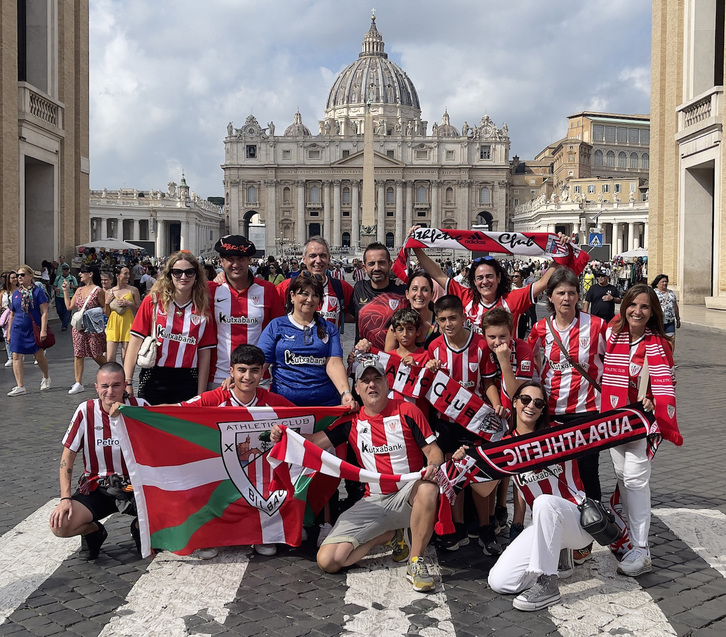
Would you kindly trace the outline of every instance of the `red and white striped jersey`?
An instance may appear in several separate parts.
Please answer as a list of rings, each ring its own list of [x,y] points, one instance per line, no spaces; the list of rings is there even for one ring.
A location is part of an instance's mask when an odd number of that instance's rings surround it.
[[[441,370],[464,387],[479,397],[483,398],[482,386],[484,355],[488,349],[485,339],[480,335],[471,330],[466,344],[459,350],[451,347],[445,335],[438,336],[429,346],[428,351],[431,358],[439,361],[441,365]]]
[[[131,333],[142,339],[153,334],[157,340],[157,367],[194,368],[198,367],[198,350],[216,347],[216,342],[214,326],[208,318],[195,313],[192,301],[183,306],[172,304],[170,308],[165,308],[157,302],[155,324],[152,329],[153,307],[152,295],[144,298],[132,324]]]
[[[600,393],[569,363],[556,343],[547,324],[547,319],[541,319],[532,329],[527,340],[536,357],[541,349],[543,356],[540,376],[549,397],[549,406],[550,414],[561,415],[598,411],[600,407]],[[606,347],[605,335],[606,325],[602,319],[580,311],[568,328],[562,330],[558,329],[553,319],[552,324],[570,357],[577,362],[599,383],[602,376],[604,355]]]
[[[116,419],[111,419],[107,413],[102,408],[100,398],[95,398],[80,404],[77,408],[61,443],[72,452],[77,453],[83,448],[84,475],[89,477],[106,476],[117,474],[129,478],[129,473],[122,455],[121,445],[115,425]],[[136,406],[145,406],[149,404],[141,398],[131,397],[125,400],[125,405]]]
[[[476,305],[474,303],[472,290],[461,285],[453,279],[448,279],[446,286],[446,294],[452,294],[461,298],[464,306],[464,313],[470,323],[469,327],[478,333],[482,334],[481,321],[486,312],[496,307],[504,308],[512,314],[514,327],[518,325],[519,318],[534,302],[531,284],[523,287],[514,289],[507,294],[498,298],[492,305],[487,305],[482,302]]]
[[[273,407],[277,406],[282,407],[294,406],[292,402],[281,396],[260,387],[257,388],[255,397],[250,402],[246,403],[241,402],[230,389],[224,389],[220,387],[213,390],[207,391],[187,401],[180,403],[181,406],[222,407],[258,407],[269,406]]]
[[[524,341],[517,338],[513,338],[509,346],[511,351],[510,359],[510,363],[516,379],[524,381],[532,379],[534,370],[533,353],[531,347]],[[502,388],[502,374],[496,354],[487,347],[484,357],[484,365],[483,376],[494,380],[496,385],[500,392],[500,399],[503,406],[511,410],[512,406],[511,401],[511,396],[514,392],[509,388]]]
[[[585,496],[576,461],[571,460],[566,462],[554,464],[539,470],[515,474],[514,481],[521,493],[527,504],[531,508],[535,499],[542,494],[556,495],[576,504],[583,500]]]
[[[213,352],[210,368],[210,382],[218,384],[229,376],[231,352],[242,343],[256,345],[263,330],[271,320],[284,314],[284,308],[273,283],[257,278],[253,278],[251,285],[240,293],[226,282],[220,285],[213,282],[208,282],[210,293],[210,304],[213,309],[217,335],[216,354]]]
[[[339,421],[324,432],[335,447],[348,441],[354,451],[361,467],[367,470],[388,474],[403,474],[421,470],[424,466],[424,456],[421,449],[427,445],[435,442],[435,437],[422,413],[415,405],[402,401],[391,399],[384,410],[378,415],[369,417],[363,407],[351,420]],[[406,483],[400,483],[394,488],[382,488],[380,484],[366,484],[366,495],[373,493],[395,493]]]
[[[341,280],[341,285],[343,296],[343,308],[341,308],[340,299],[338,298],[328,277],[325,282],[323,292],[323,297],[318,312],[324,319],[332,323],[340,330],[341,325],[344,321],[344,315],[346,311],[350,312],[351,299],[353,292],[353,288],[348,282]],[[283,306],[286,302],[289,288],[293,279],[285,279],[276,286],[276,290],[280,296]]]

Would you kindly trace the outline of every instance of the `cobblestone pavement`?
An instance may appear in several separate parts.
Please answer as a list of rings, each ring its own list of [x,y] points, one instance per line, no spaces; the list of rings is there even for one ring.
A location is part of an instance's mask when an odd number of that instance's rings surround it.
[[[38,390],[41,375],[37,367],[26,363],[27,395],[8,399],[5,395],[14,385],[11,368],[0,368],[0,441],[3,469],[0,482],[0,635],[373,635],[503,635],[672,635],[722,636],[726,631],[726,468],[719,433],[726,413],[726,395],[722,387],[726,370],[726,334],[686,327],[679,331],[676,351],[680,424],[686,442],[680,449],[664,442],[654,462],[652,482],[654,516],[651,531],[654,571],[635,580],[616,575],[614,559],[604,549],[561,584],[562,602],[544,611],[524,614],[512,608],[511,598],[491,593],[485,579],[494,559],[483,555],[475,541],[453,553],[428,551],[440,584],[433,595],[414,594],[404,580],[404,570],[384,554],[371,556],[360,566],[338,575],[323,574],[316,566],[312,541],[297,549],[281,548],[276,557],[259,557],[247,547],[223,550],[219,557],[206,563],[162,553],[154,559],[140,559],[128,532],[128,519],[118,514],[108,520],[109,537],[98,560],[91,564],[79,556],[79,539],[54,539],[47,526],[48,514],[57,501],[60,440],[77,403],[92,396],[93,361],[86,361],[85,394],[70,397],[66,392],[73,382],[70,332],[58,332],[58,345],[48,352],[53,388],[41,394]],[[600,462],[604,493],[612,491],[614,475],[606,453]],[[349,329],[345,341],[351,343],[353,329]]]

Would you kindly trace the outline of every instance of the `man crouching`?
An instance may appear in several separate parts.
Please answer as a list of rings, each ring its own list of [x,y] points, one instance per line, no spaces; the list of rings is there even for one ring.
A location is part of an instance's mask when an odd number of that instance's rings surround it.
[[[117,419],[109,414],[116,403],[138,406],[147,405],[145,400],[125,397],[125,377],[123,367],[114,361],[101,366],[97,373],[95,387],[99,398],[86,401],[78,406],[62,442],[64,446],[60,463],[60,482],[61,500],[50,515],[50,529],[58,537],[83,536],[88,550],[88,559],[96,559],[108,533],[100,520],[120,510],[119,501],[124,513],[135,515],[136,509],[131,490],[128,471],[123,458],[115,424]],[[83,451],[84,472],[77,491],[71,495],[72,474],[74,461],[81,447]],[[138,520],[134,518],[130,530],[138,551],[140,546]]]
[[[436,471],[444,459],[433,434],[422,413],[414,404],[388,398],[388,385],[383,366],[376,357],[369,357],[359,363],[355,373],[356,388],[363,404],[363,408],[349,419],[340,421],[323,431],[305,437],[322,449],[347,443],[353,448],[361,468],[380,473],[399,474],[420,471],[424,466],[424,455],[428,463],[422,479],[382,488],[379,484],[366,484],[365,497],[341,515],[317,554],[317,562],[324,571],[334,573],[359,561],[375,546],[391,542],[394,549],[394,560],[401,561],[409,557],[406,577],[416,591],[430,591],[436,586],[422,555],[432,535],[437,512],[439,490],[435,477]],[[280,428],[275,426],[271,432],[271,442],[278,442],[282,436]],[[410,527],[410,555],[401,530]]]

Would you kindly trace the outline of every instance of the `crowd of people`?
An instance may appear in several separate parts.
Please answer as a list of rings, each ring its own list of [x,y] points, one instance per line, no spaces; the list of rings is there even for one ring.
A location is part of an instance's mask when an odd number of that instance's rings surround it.
[[[394,561],[407,561],[407,578],[418,592],[436,588],[424,554],[433,534],[439,496],[438,467],[483,441],[421,399],[413,401],[392,391],[377,352],[396,354],[407,365],[442,372],[492,407],[498,416],[509,420],[508,436],[523,435],[639,401],[654,414],[663,437],[680,445],[676,416],[671,335],[680,323],[677,303],[662,274],[650,286],[637,282],[623,293],[602,275],[586,292],[584,310],[580,306],[584,282],[569,268],[480,257],[456,269],[432,260],[422,248],[413,250],[419,264],[404,283],[394,278],[390,251],[380,243],[370,244],[352,273],[353,286],[332,267],[329,246],[321,236],[309,238],[299,263],[281,263],[273,258],[253,264],[256,248],[244,235],[227,235],[217,242],[218,261],[204,262],[185,250],[169,255],[157,269],[134,264],[103,272],[84,264],[75,278],[63,265],[53,284],[61,329],[72,329],[75,382],[69,393],[83,393],[84,360],[92,357],[97,364],[96,397],[80,404],[66,433],[60,467],[61,500],[50,518],[56,536],[82,535],[90,557],[97,557],[107,534],[101,521],[115,509],[113,482],[128,483],[128,470],[114,440],[113,413],[118,404],[149,405],[171,404],[213,406],[340,405],[350,410],[332,426],[308,438],[323,449],[348,444],[350,461],[373,471],[404,474],[421,470],[421,479],[403,484],[346,484],[347,500],[325,510],[325,533],[320,532],[318,562],[323,571],[335,572],[360,560],[376,545],[390,545]],[[498,592],[515,594],[514,607],[534,611],[559,601],[558,580],[591,557],[593,539],[580,526],[576,506],[586,496],[600,501],[599,458],[596,453],[514,477],[513,516],[509,519],[509,480],[476,482],[459,494],[452,508],[453,532],[435,537],[440,549],[454,551],[476,538],[485,554],[498,560],[489,573],[490,586]],[[610,451],[619,487],[611,500],[625,532],[613,550],[623,575],[636,576],[652,569],[649,548],[651,444],[642,439]],[[2,303],[8,317],[4,333],[17,384],[9,396],[24,395],[23,355],[34,355],[43,374],[41,392],[49,388],[48,362],[39,343],[47,335],[49,299],[43,284],[35,285],[33,269],[23,266],[3,275]],[[84,456],[84,471],[78,492],[71,487],[73,459],[80,450]],[[355,347],[346,357],[340,337],[348,322],[355,330]],[[533,307],[541,294],[547,299],[547,317],[538,321]],[[497,534],[510,525],[509,544],[505,548]],[[139,546],[139,524],[134,518],[130,531]],[[274,554],[275,546],[259,545],[258,553]],[[277,426],[270,431],[273,443],[284,433]],[[532,525],[523,527],[527,507],[532,511]],[[211,546],[202,558],[217,554]]]

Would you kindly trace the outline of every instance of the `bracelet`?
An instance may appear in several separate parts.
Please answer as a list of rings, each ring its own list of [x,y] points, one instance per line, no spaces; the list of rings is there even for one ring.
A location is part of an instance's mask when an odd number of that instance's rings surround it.
[[[340,393],[341,398],[342,397],[346,394],[352,394],[352,393],[348,388]]]
[[[61,496],[60,501],[67,500],[72,500],[72,497],[62,497]]]
[[[133,382],[131,381],[126,381],[125,386],[133,386]]]

